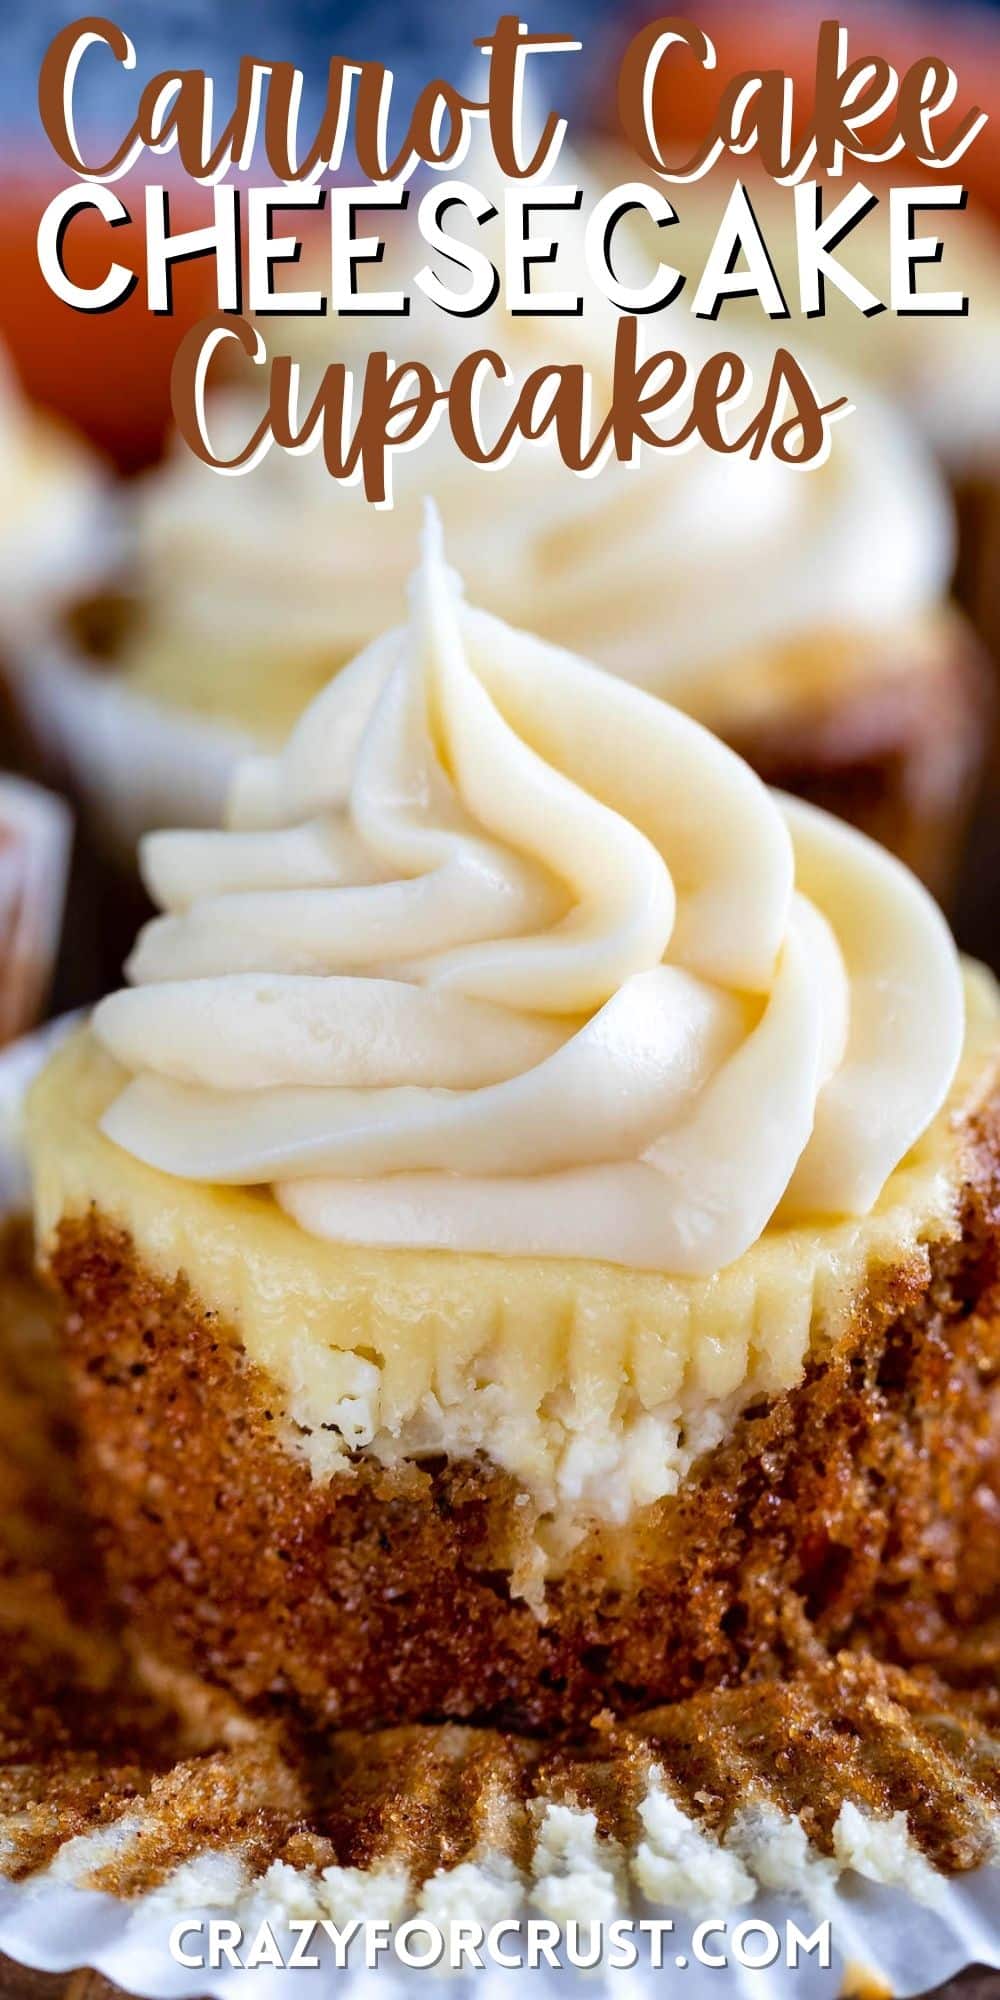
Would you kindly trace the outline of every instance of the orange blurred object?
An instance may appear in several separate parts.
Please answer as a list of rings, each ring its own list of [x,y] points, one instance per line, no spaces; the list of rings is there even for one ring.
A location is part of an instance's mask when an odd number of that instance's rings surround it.
[[[0,205],[0,254],[6,279],[0,302],[0,331],[29,396],[71,420],[124,471],[134,471],[158,457],[170,419],[169,380],[173,355],[186,328],[215,305],[214,262],[206,257],[180,266],[174,278],[174,315],[160,318],[146,311],[144,287],[142,184],[133,177],[114,187],[136,220],[112,230],[93,210],[80,214],[68,227],[65,250],[65,268],[78,284],[97,283],[114,260],[136,270],[141,278],[130,299],[114,311],[95,314],[79,312],[53,296],[40,272],[36,249],[37,225],[49,199],[70,181],[68,173],[58,180],[49,163],[6,183]],[[193,186],[171,198],[173,228],[193,227],[207,220],[211,192]]]

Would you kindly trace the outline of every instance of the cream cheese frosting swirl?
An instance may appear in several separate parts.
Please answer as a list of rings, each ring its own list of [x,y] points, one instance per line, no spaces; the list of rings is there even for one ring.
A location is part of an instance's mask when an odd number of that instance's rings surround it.
[[[140,1159],[172,1175],[225,1184],[266,1184],[304,1229],[334,1241],[592,1259],[681,1275],[707,1275],[733,1262],[777,1219],[864,1213],[944,1100],[960,1055],[964,1013],[957,953],[938,909],[901,864],[827,815],[769,791],[739,758],[690,719],[634,688],[465,604],[430,517],[407,624],[371,645],[312,704],[279,756],[250,759],[237,776],[226,831],[151,835],[143,852],[147,885],[165,913],[141,933],[124,990],[97,1008],[95,1033],[133,1076],[103,1118],[105,1133]]]

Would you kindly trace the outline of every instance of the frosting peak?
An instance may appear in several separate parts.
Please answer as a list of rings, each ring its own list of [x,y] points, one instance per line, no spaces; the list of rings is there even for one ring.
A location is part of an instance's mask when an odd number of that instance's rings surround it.
[[[685,1275],[709,1274],[737,1259],[777,1216],[863,1213],[944,1100],[961,1052],[962,1002],[957,956],[942,917],[916,881],[881,849],[822,814],[769,792],[742,761],[691,720],[635,688],[465,605],[431,517],[406,625],[373,644],[314,701],[278,757],[251,759],[237,778],[226,832],[156,834],[145,843],[146,881],[166,913],[143,931],[128,970],[137,990],[112,995],[94,1017],[98,1037],[136,1075],[104,1117],[107,1134],[147,1163],[188,1179],[271,1185],[302,1227],[333,1240],[598,1259]]]

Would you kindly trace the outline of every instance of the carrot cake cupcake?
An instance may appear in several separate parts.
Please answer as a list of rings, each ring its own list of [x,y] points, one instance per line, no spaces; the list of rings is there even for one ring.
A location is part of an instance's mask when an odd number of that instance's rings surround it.
[[[830,816],[768,790],[741,759],[678,710],[465,604],[430,526],[407,622],[366,649],[316,700],[279,755],[251,758],[237,774],[226,830],[153,835],[144,848],[145,879],[164,912],[138,938],[127,991],[111,996],[36,1084],[28,1118],[42,1255],[65,1296],[89,1492],[115,1588],[149,1647],[260,1704],[287,1703],[314,1719],[369,1724],[447,1714],[551,1727],[610,1705],[631,1709],[772,1667],[806,1625],[836,1644],[862,1629],[893,1658],[948,1643],[996,1592],[1000,1000],[985,973],[965,974],[939,911],[903,866]]]
[[[233,762],[252,742],[275,748],[328,678],[405,611],[405,581],[424,490],[437,496],[453,556],[464,574],[479,570],[484,607],[680,706],[723,736],[768,779],[860,823],[942,890],[973,792],[984,736],[981,667],[970,630],[947,600],[955,553],[951,502],[929,453],[874,389],[866,389],[858,413],[837,427],[828,464],[805,477],[765,455],[755,463],[700,447],[679,457],[647,449],[638,468],[609,463],[594,480],[573,477],[545,442],[488,474],[459,457],[445,423],[419,451],[395,457],[393,509],[375,512],[358,489],[336,486],[319,452],[291,457],[275,447],[248,477],[222,479],[181,446],[138,494],[131,623],[118,635],[99,698],[77,659],[51,703],[98,814],[126,847],[145,826],[217,817]],[[552,357],[584,363],[599,384],[608,376],[616,319],[584,272],[569,221],[558,275],[587,302],[580,318],[510,317],[499,303],[486,319],[456,320],[415,296],[405,344],[444,380],[474,345],[498,347],[518,380]],[[370,321],[266,321],[268,353],[295,351],[308,387],[332,358],[362,369],[372,340]],[[213,439],[243,444],[259,419],[260,371],[245,362],[237,384],[216,388],[209,410]],[[686,350],[694,369],[720,344],[716,330],[695,323],[684,301],[642,328],[650,347]],[[497,221],[480,231],[484,248],[497,254]],[[585,182],[586,171],[566,161],[560,171]],[[498,389],[497,425],[511,397]]]

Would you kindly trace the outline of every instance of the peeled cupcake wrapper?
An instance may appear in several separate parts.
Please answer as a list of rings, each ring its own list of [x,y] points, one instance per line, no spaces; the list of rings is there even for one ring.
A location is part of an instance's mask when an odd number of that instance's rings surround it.
[[[149,829],[165,826],[210,826],[219,823],[231,776],[239,759],[255,746],[248,735],[238,730],[170,709],[133,690],[114,669],[92,665],[62,637],[51,634],[35,646],[19,649],[10,662],[10,679],[18,707],[44,767],[58,773],[76,797],[102,845],[116,858],[132,860],[137,839]]]
[[[0,1046],[10,1042],[35,1023],[44,1003],[59,942],[71,846],[71,819],[63,802],[35,785],[11,776],[0,778]]]

